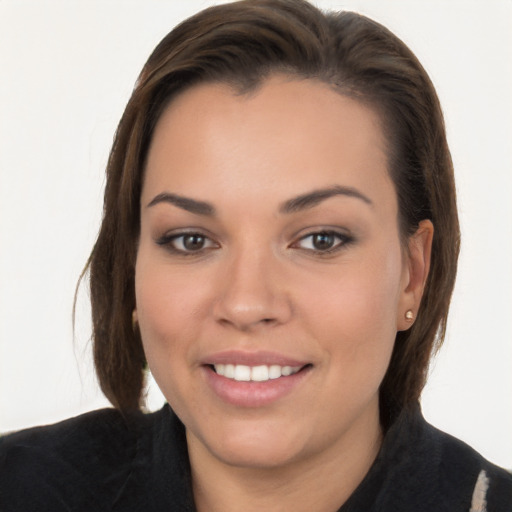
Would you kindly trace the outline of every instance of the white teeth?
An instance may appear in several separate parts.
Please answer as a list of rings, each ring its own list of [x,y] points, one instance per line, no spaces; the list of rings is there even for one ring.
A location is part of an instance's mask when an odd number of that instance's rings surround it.
[[[254,381],[265,381],[269,380],[269,368],[266,366],[262,365],[262,366],[253,367],[251,371],[251,380]]]
[[[224,368],[224,372],[223,374],[225,377],[233,379],[235,376],[235,365],[231,364],[226,364]]]
[[[269,378],[271,379],[275,379],[281,377],[281,367],[277,365],[273,365],[269,367]]]
[[[251,379],[251,368],[248,366],[240,365],[236,365],[234,371],[234,379],[238,381],[250,381]]]
[[[287,376],[291,375],[293,371],[293,369],[289,366],[284,366],[281,371],[282,375]]]
[[[300,366],[296,367],[273,365],[261,365],[252,367],[244,365],[224,364],[215,364],[214,368],[217,374],[238,381],[246,381],[263,382],[272,379],[276,379],[283,376],[289,376],[298,372],[301,368]]]

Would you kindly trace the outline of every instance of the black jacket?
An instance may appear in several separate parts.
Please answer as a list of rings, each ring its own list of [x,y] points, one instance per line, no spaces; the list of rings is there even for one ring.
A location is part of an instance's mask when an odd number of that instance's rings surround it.
[[[123,417],[118,411],[107,409],[93,412],[50,426],[35,428],[8,435],[0,440],[0,512],[122,511],[152,512],[175,511],[181,512],[194,511],[191,482],[184,427],[167,404],[161,411],[147,415],[139,414]],[[512,475],[488,462],[464,443],[437,430],[425,422],[418,407],[403,413],[387,432],[380,453],[366,477],[338,512],[512,512]],[[486,503],[486,507],[472,508],[478,501]]]

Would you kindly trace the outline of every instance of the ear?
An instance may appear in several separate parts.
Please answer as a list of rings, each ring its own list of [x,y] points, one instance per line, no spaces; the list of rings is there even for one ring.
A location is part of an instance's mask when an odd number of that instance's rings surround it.
[[[404,269],[402,283],[402,290],[397,312],[397,330],[400,331],[406,330],[411,327],[417,314],[430,268],[431,251],[434,232],[434,226],[430,220],[424,220],[419,223],[417,231],[409,238],[407,250],[404,255]],[[409,311],[413,313],[410,315],[406,316]]]

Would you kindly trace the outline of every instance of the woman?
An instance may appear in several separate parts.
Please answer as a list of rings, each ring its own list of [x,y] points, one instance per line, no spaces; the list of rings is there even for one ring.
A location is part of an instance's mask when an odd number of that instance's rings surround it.
[[[417,404],[431,354],[442,341],[456,269],[459,236],[453,174],[440,108],[433,86],[418,61],[398,39],[378,24],[352,13],[324,15],[306,2],[265,0],[230,4],[203,11],[176,28],[159,44],[144,67],[118,129],[108,166],[103,224],[89,261],[96,368],[103,392],[117,409],[100,411],[50,427],[14,434],[3,441],[0,504],[7,510],[111,509],[232,510],[508,510],[512,505],[512,477],[463,444],[425,424]],[[140,414],[144,369],[148,366],[170,405],[151,415]]]

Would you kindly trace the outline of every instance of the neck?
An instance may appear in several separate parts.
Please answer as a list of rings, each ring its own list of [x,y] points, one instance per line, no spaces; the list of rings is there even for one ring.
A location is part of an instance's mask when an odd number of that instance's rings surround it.
[[[242,467],[230,465],[216,457],[196,438],[187,431],[187,436],[192,473],[194,497],[198,512],[227,512],[243,510],[249,512],[294,510],[296,512],[335,512],[347,500],[366,475],[377,455],[382,441],[382,431],[379,424],[378,409],[372,418],[367,418],[346,433],[344,437],[324,451],[275,467]]]

